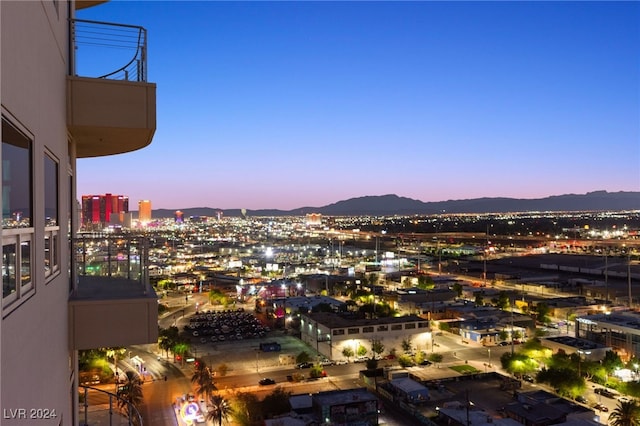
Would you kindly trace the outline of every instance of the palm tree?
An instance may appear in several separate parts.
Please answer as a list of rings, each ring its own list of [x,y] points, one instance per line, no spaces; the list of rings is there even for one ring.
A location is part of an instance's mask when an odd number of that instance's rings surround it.
[[[613,426],[636,426],[640,425],[640,407],[637,400],[633,399],[634,400],[623,400],[619,401],[617,406],[609,416],[610,424]]]
[[[131,420],[135,421],[135,419],[131,419],[131,406],[136,408],[143,402],[142,382],[137,374],[132,371],[127,371],[125,374],[125,381],[118,389],[117,393],[118,401],[118,405],[121,410],[125,411]]]
[[[222,425],[223,420],[226,422],[232,411],[232,409],[228,402],[223,396],[219,395],[211,395],[207,403],[207,407],[208,411],[206,415],[206,420],[209,421],[217,422],[218,426]]]
[[[191,382],[198,385],[196,392],[200,395],[204,395],[206,397],[210,396],[217,389],[212,379],[211,371],[203,360],[198,360],[195,364],[194,372],[191,378]]]

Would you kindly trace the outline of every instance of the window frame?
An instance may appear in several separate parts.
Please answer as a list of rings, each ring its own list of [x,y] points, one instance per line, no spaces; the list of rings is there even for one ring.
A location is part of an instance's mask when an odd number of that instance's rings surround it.
[[[37,215],[34,209],[35,203],[35,147],[33,134],[26,129],[14,118],[3,110],[1,116],[2,128],[9,127],[10,131],[16,132],[18,137],[23,137],[28,154],[27,184],[28,188],[29,220],[28,226],[5,227],[3,211],[2,236],[2,247],[13,245],[15,257],[12,261],[14,270],[14,291],[5,295],[4,290],[5,257],[4,250],[2,255],[3,261],[2,269],[3,277],[3,286],[2,305],[3,317],[7,316],[18,306],[29,298],[37,290],[35,285],[38,269],[35,264],[36,252],[38,245],[36,241],[35,224]],[[2,131],[2,139],[3,149],[5,143],[11,146],[11,132],[8,136]],[[23,244],[28,244],[28,260],[25,264]],[[29,279],[24,280],[23,276],[28,275],[22,269],[27,266]],[[6,159],[2,158],[3,165],[2,170],[3,174]],[[3,193],[5,187],[3,178]],[[3,210],[5,201],[3,198]]]
[[[44,262],[45,260],[44,272],[46,283],[50,282],[52,278],[60,273],[60,246],[61,242],[60,235],[60,162],[52,153],[45,149],[43,161],[44,171],[43,175],[45,192],[44,197],[44,216],[45,220],[44,237]],[[50,176],[47,176],[47,159],[51,160],[55,168],[55,186],[54,190],[55,194],[55,207],[54,205],[56,219],[54,224],[46,225],[47,211],[47,180]]]

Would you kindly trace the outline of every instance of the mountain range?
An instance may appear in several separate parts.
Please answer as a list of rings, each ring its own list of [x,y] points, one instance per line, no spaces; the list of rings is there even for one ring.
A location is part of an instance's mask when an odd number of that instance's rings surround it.
[[[260,210],[222,209],[203,207],[181,209],[185,217],[202,216],[216,216],[220,211],[225,216],[237,217],[245,214],[249,216],[297,216],[312,213],[319,213],[326,216],[399,215],[412,215],[417,214],[426,215],[442,213],[494,213],[544,211],[617,211],[640,210],[640,192],[617,192],[596,191],[583,194],[568,194],[536,199],[496,198],[489,197],[472,199],[426,202],[392,194],[379,196],[364,196],[341,201],[321,207],[302,207],[292,210],[264,209]],[[158,209],[153,211],[153,218],[169,218],[174,216],[176,210]]]

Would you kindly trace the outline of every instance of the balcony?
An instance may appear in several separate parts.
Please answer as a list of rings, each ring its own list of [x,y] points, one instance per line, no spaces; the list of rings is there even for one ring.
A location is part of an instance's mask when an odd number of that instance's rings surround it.
[[[70,70],[67,80],[67,126],[76,143],[76,158],[83,158],[112,155],[138,150],[150,144],[156,129],[156,85],[147,82],[146,39],[146,30],[142,27],[75,19],[70,21],[72,42]]]
[[[155,292],[148,282],[146,242],[144,238],[130,237],[101,237],[91,236],[79,238],[74,241],[74,247],[77,284],[69,297],[69,322],[70,344],[72,349],[79,350],[103,347],[118,347],[139,344],[156,343],[158,336],[158,304]]]

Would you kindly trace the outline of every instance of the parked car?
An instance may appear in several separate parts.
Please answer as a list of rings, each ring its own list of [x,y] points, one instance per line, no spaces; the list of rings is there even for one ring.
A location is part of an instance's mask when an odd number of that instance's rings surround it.
[[[583,396],[582,395],[578,395],[575,399],[576,401],[580,403],[585,404],[587,403],[587,399]]]
[[[534,377],[530,375],[526,374],[522,376],[522,379],[530,383],[534,383],[535,381]]]
[[[594,408],[603,412],[607,412],[610,410],[607,407],[602,404],[598,403],[599,404],[594,405],[593,409]]]
[[[266,385],[272,385],[276,383],[275,380],[274,380],[270,378],[264,378],[259,381],[259,384],[263,386]]]
[[[312,362],[304,362],[297,364],[297,368],[300,369],[310,368],[314,365],[313,364]]]
[[[612,399],[616,397],[616,394],[615,394],[609,390],[604,388],[597,388],[593,391],[597,394],[599,394],[608,398],[612,398]]]
[[[505,346],[509,345],[509,343],[505,341],[502,341],[498,343],[497,346]]]

